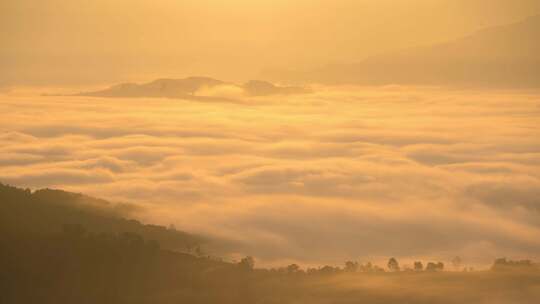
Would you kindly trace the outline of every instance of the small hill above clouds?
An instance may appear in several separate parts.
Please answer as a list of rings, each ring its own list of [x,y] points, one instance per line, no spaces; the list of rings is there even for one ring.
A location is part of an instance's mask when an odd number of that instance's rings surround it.
[[[253,80],[248,82],[242,86],[245,91],[248,95],[255,96],[281,95],[305,94],[311,91],[303,87],[287,86],[277,86],[269,82],[256,80]]]
[[[374,56],[356,64],[344,64],[328,66],[317,70],[305,73],[297,72],[292,75],[293,79],[330,84],[352,84],[375,85],[395,84],[426,85],[440,85],[509,88],[540,88],[540,15],[513,24],[488,28],[463,38],[434,45],[417,47]]]
[[[148,83],[143,84],[127,83],[119,84],[103,90],[78,94],[79,95],[87,96],[110,97],[158,97],[181,98],[192,96],[199,90],[206,87],[213,87],[226,84],[224,82],[210,78],[202,77],[189,77],[191,78],[179,79],[158,79]]]
[[[103,90],[91,92],[85,92],[75,95],[80,96],[111,97],[154,97],[173,98],[196,99],[219,98],[215,94],[210,96],[204,94],[208,92],[221,87],[232,87],[245,96],[259,96],[280,95],[303,94],[311,92],[303,87],[282,86],[278,86],[268,82],[255,80],[247,82],[246,84],[238,85],[206,77],[190,77],[183,79],[160,79],[147,83],[141,84],[129,83],[119,84]]]

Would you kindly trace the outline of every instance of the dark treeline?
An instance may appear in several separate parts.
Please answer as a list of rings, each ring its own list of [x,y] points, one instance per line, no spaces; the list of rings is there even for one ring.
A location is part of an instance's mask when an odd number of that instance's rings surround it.
[[[146,239],[158,241],[162,247],[178,251],[192,250],[196,246],[203,241],[202,238],[179,231],[155,225],[145,225],[135,220],[127,219],[123,217],[131,209],[136,207],[126,204],[120,204],[114,205],[106,201],[89,197],[84,195],[59,190],[43,189],[32,192],[28,189],[20,189],[0,184],[0,213],[1,219],[0,226],[5,236],[20,238],[26,235],[39,235],[43,236],[61,232],[65,225],[73,224],[82,226],[95,233],[117,233],[128,232],[137,233]]]
[[[0,264],[0,303],[177,303],[178,299],[188,300],[192,303],[217,301],[236,302],[239,298],[229,291],[246,285],[249,280],[245,278],[249,273],[236,265],[196,256],[202,238],[161,226],[145,225],[133,220],[124,219],[119,209],[103,201],[77,194],[49,189],[35,191],[0,185],[0,233],[1,237]],[[239,292],[238,296],[245,300],[249,296]]]
[[[196,236],[159,226],[146,225],[122,217],[124,206],[120,209],[106,202],[81,195],[55,190],[39,190],[33,192],[0,184],[0,303],[271,303],[493,303],[534,303],[540,296],[540,270],[530,261],[496,260],[491,271],[465,272],[445,272],[443,262],[416,262],[413,267],[402,267],[396,258],[390,258],[384,268],[370,263],[346,262],[343,267],[326,266],[304,269],[295,264],[275,269],[257,269],[253,258],[247,256],[234,264],[201,255],[198,246],[205,240]],[[456,266],[460,266],[460,258],[451,261]]]

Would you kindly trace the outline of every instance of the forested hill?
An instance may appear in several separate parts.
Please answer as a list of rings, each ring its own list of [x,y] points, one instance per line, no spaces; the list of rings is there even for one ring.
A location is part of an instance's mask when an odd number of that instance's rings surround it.
[[[198,245],[201,238],[160,226],[145,225],[133,220],[123,219],[118,209],[105,201],[63,191],[46,189],[33,192],[0,184],[0,303],[79,304],[162,303],[237,303],[241,299],[250,299],[241,289],[246,285],[246,275],[250,274],[237,265],[170,249],[188,250]],[[234,280],[222,280],[230,275]],[[236,290],[235,294],[226,292]]]
[[[94,198],[80,194],[57,190],[45,189],[33,191],[22,189],[0,184],[0,227],[4,237],[21,238],[21,237],[54,235],[68,229],[76,229],[95,234],[106,233],[110,234],[135,233],[145,239],[158,242],[162,248],[185,252],[193,250],[199,246],[204,238],[161,226],[143,224],[135,220],[124,218],[129,210],[136,207],[128,204],[113,204],[104,200]]]
[[[315,303],[378,303],[382,304],[401,303],[421,304],[490,303],[537,303],[540,296],[540,271],[532,261],[517,261],[498,259],[491,271],[465,271],[453,272],[443,271],[443,264],[428,263],[424,270],[421,264],[413,269],[400,269],[397,259],[389,259],[388,271],[370,263],[361,265],[356,262],[347,261],[344,268],[327,266],[305,270],[295,264],[275,269],[255,269],[253,257],[246,257],[237,263],[229,263],[212,258],[174,251],[166,248],[189,248],[197,244],[198,237],[161,227],[146,225],[122,218],[120,208],[106,202],[81,195],[57,190],[39,190],[34,192],[0,184],[0,304],[70,304],[205,303],[213,304],[294,303],[300,304]]]

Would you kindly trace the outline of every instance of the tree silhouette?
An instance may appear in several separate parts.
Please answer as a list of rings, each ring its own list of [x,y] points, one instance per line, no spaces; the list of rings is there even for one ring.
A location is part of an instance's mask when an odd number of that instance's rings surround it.
[[[505,258],[500,258],[495,260],[493,265],[491,269],[494,270],[507,270],[526,269],[533,268],[534,264],[529,260],[521,260],[517,261],[509,260]]]
[[[246,257],[241,259],[241,260],[238,264],[239,267],[244,270],[253,270],[255,263],[254,258],[250,256],[248,256]]]
[[[426,267],[426,271],[434,272],[437,271],[443,271],[444,269],[444,264],[441,262],[436,263],[432,262],[429,262]]]
[[[287,267],[287,273],[290,274],[294,274],[299,272],[300,271],[300,267],[296,264],[292,264],[288,266]]]
[[[394,257],[390,258],[387,264],[388,269],[391,271],[396,272],[400,271],[400,267],[398,262]]]
[[[352,261],[347,261],[345,264],[345,266],[344,271],[349,272],[357,272],[359,267],[359,266],[358,262]]]

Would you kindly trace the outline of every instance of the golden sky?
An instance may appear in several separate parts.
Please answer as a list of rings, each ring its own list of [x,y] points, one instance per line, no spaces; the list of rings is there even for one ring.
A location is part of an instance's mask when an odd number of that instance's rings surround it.
[[[155,77],[182,77],[194,75],[203,75],[237,81],[255,78],[265,69],[289,69],[318,67],[325,64],[356,62],[370,55],[410,46],[449,40],[488,26],[511,23],[540,12],[540,2],[534,0],[518,1],[496,0],[312,0],[287,1],[281,0],[246,1],[242,0],[168,0],[150,1],[136,0],[94,1],[32,0],[5,0],[0,2],[0,67],[3,71],[0,77],[0,84],[99,84],[129,80],[149,80]]]

